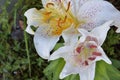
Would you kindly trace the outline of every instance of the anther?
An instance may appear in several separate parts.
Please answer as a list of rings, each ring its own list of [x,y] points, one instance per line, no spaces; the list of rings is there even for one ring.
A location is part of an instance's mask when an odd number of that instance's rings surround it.
[[[97,46],[95,45],[91,45],[89,46],[92,50],[92,48],[97,48]]]
[[[76,50],[79,54],[81,52],[81,48],[83,47],[77,47]]]
[[[46,12],[43,14],[48,15],[49,15],[53,12]]]
[[[53,6],[55,5],[52,3],[48,3],[47,2],[46,7]]]
[[[88,61],[83,62],[85,63],[85,66],[89,65],[88,62]]]
[[[61,18],[59,18],[58,23],[58,27],[61,27],[61,24],[60,26],[61,22]]]
[[[68,2],[68,4],[66,12],[68,12],[68,11],[70,8],[70,2]]]
[[[99,56],[103,55],[99,52],[93,52],[92,55]]]
[[[88,59],[92,61],[96,59],[96,57],[89,57]]]

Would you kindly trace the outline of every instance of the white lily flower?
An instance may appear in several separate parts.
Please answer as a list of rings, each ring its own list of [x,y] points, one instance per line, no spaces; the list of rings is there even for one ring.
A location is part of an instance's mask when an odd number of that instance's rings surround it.
[[[35,47],[39,55],[43,58],[48,59],[50,54],[51,49],[52,50],[59,39],[60,36],[62,35],[66,43],[67,44],[77,40],[79,35],[77,29],[80,28],[84,28],[88,30],[91,30],[97,26],[98,26],[109,20],[114,20],[114,24],[119,27],[120,25],[119,21],[120,17],[120,12],[116,9],[109,3],[105,1],[101,0],[97,1],[99,0],[42,0],[43,6],[44,8],[37,10],[36,8],[32,8],[28,10],[25,13],[26,18],[27,16],[27,21],[28,27],[27,25],[26,31],[31,34],[35,34],[34,39],[34,41]],[[31,26],[36,26],[34,27],[39,28],[34,32],[31,28]],[[120,31],[118,30],[117,30],[118,32]]]
[[[95,75],[95,71],[96,61],[103,60],[107,63],[110,64],[111,64],[111,61],[110,61],[101,47],[101,46],[105,40],[105,39],[107,35],[108,30],[110,29],[110,24],[114,21],[109,21],[107,22],[101,26],[95,28],[90,32],[87,31],[83,29],[79,29],[79,31],[82,35],[78,42],[72,42],[75,44],[69,45],[65,45],[65,46],[60,48],[57,50],[51,55],[49,60],[54,60],[61,57],[66,61],[66,63],[61,73],[60,74],[60,79],[62,79],[67,76],[71,74],[77,74],[77,72],[80,76],[80,80],[94,80]]]

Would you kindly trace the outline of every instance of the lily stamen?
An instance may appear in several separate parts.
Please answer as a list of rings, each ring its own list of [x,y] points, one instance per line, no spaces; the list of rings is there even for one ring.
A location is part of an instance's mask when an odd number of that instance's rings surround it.
[[[68,6],[66,11],[67,13],[70,8],[70,3],[69,1]]]
[[[65,16],[64,20],[60,20],[62,19],[60,17],[58,21],[58,25],[60,28],[62,23],[63,24],[66,22],[67,18],[67,16]]]
[[[46,15],[49,15],[53,12],[45,12],[47,13],[43,13]]]
[[[47,3],[46,5],[47,9],[49,6],[54,6],[54,4],[52,3]]]
[[[64,21],[63,19],[62,23],[65,23],[67,18],[67,16],[65,16]]]
[[[60,26],[61,22],[61,18],[59,18],[58,23],[58,27],[61,27],[61,24]]]

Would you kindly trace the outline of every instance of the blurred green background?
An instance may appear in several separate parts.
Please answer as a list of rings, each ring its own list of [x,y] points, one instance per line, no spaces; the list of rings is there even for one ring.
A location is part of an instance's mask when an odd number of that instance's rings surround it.
[[[62,58],[54,61],[48,62],[47,60],[43,60],[43,59],[39,57],[35,50],[35,48],[33,42],[33,37],[34,36],[30,35],[24,31],[26,27],[26,19],[24,15],[24,12],[30,8],[35,7],[39,9],[43,7],[42,6],[41,0],[0,0],[0,80],[59,80],[59,74],[63,67],[65,63]],[[102,61],[97,63],[97,66],[100,67],[96,69],[97,74],[95,80],[120,80],[120,38],[120,34],[115,33],[116,27],[112,27],[108,34],[107,38],[103,46],[102,46],[105,51],[109,57],[113,62],[113,66],[111,66],[103,62]],[[109,0],[116,8],[120,10],[120,0]],[[77,75],[73,75],[66,77],[65,80],[79,80],[79,76]],[[56,49],[63,45],[59,42],[54,49]],[[105,67],[106,65],[110,67]],[[102,76],[104,78],[99,78]],[[103,69],[103,73],[102,71]]]

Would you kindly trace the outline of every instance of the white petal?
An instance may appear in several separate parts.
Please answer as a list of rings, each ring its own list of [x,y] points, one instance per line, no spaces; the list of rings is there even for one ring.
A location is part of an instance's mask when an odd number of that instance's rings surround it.
[[[45,27],[42,26],[40,27],[39,27],[35,33],[34,38],[34,43],[36,50],[39,55],[40,56],[45,59],[48,59],[50,55],[50,52],[54,47],[56,43],[59,39],[59,36],[54,36],[49,33],[48,28],[47,26],[43,26]]]
[[[44,8],[46,7],[47,3],[54,3],[56,1],[60,1],[58,0],[41,0]]]
[[[81,28],[77,30],[83,35],[81,36],[86,36],[90,34],[87,30],[83,29],[82,30]]]
[[[54,4],[54,8],[58,8],[60,3],[60,0],[42,0],[43,7],[46,8],[48,7],[46,5],[49,3],[53,3]]]
[[[105,61],[106,63],[111,64],[112,64],[112,63],[105,53],[101,47],[98,47],[99,50],[102,54],[101,59]]]
[[[57,59],[61,57],[61,58],[65,58],[66,59],[69,55],[70,52],[71,54],[72,48],[69,46],[66,46],[62,47],[57,50],[50,56],[49,60],[53,60]]]
[[[80,35],[81,34],[77,31],[78,30],[73,27],[73,26],[69,28],[64,31],[63,30],[62,36],[65,42],[65,45],[71,45],[69,44],[73,45],[72,44],[74,45],[76,42],[77,44],[78,38]]]
[[[118,33],[120,33],[120,27],[115,31]]]
[[[80,75],[80,80],[94,80],[95,74],[95,69],[96,63],[91,64],[86,70],[85,70],[79,73]]]
[[[27,27],[26,31],[31,34],[34,34],[34,31],[29,27],[32,26],[37,27],[41,25],[41,19],[40,21],[41,15],[40,14],[40,10],[37,10],[36,8],[32,8],[28,10],[27,10],[24,15],[26,16],[27,20],[28,27]]]
[[[25,31],[29,33],[30,34],[34,35],[34,31],[31,29],[30,25],[28,25]]]
[[[61,73],[60,74],[60,79],[62,79],[67,76],[71,74],[77,74],[79,72],[75,69],[77,69],[77,67],[72,65],[68,62],[67,61]]]
[[[51,0],[41,0],[44,7],[46,7],[47,2]]]
[[[85,70],[79,73],[80,75],[80,80],[94,80],[95,74],[95,69],[96,63],[91,64],[86,70]]]
[[[88,30],[91,30],[95,27],[97,27],[101,25],[107,21],[112,20],[116,21],[115,22],[114,25],[118,25],[116,26],[120,27],[120,20],[119,22],[120,16],[120,12],[110,3],[106,1],[100,0],[92,0],[94,1],[90,0],[91,1],[87,1],[84,5],[83,3],[83,7],[82,5],[79,11],[79,17],[80,15],[79,19],[81,20],[85,19],[84,20],[87,22],[83,25],[80,26]]]
[[[78,17],[76,16],[78,13],[78,11],[80,7],[83,3],[81,2],[84,0],[72,0],[70,1],[71,3],[70,10],[74,15],[74,16]],[[67,1],[69,0],[65,0]]]
[[[80,42],[84,42],[87,36],[91,34],[86,30],[84,29],[78,29],[78,30],[81,34],[82,35],[79,40]]]
[[[91,31],[91,35],[92,33],[96,38],[97,36],[98,42],[98,44],[101,46],[105,40],[107,35],[107,33],[110,28],[110,26],[113,22],[114,21],[109,21],[100,26],[95,28]]]

